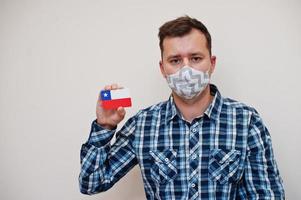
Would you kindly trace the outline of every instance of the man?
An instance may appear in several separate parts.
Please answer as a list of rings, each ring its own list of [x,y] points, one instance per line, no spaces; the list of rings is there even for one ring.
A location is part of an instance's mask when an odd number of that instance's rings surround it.
[[[228,98],[223,98],[215,85],[210,84],[210,78],[215,69],[216,57],[211,55],[211,37],[206,27],[198,20],[185,16],[168,22],[159,28],[159,34],[161,53],[160,69],[163,76],[172,90],[172,94],[168,100],[139,111],[136,115],[130,118],[116,135],[116,140],[114,144],[110,144],[118,123],[125,117],[125,109],[120,107],[116,110],[103,110],[99,99],[97,105],[97,118],[93,121],[90,135],[88,141],[81,147],[81,172],[79,178],[81,192],[85,194],[94,194],[108,190],[133,167],[138,163],[140,167],[147,199],[219,199],[223,200],[234,199],[285,199],[284,190],[272,149],[271,137],[261,118],[255,109],[244,104]],[[117,84],[105,86],[108,91],[120,88]]]

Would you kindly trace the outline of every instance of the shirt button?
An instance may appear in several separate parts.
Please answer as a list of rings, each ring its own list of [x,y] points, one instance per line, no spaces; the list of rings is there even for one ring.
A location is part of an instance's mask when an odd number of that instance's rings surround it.
[[[197,158],[198,157],[194,154],[192,157],[193,160]]]
[[[165,161],[168,162],[170,160],[167,158],[165,158]]]
[[[191,185],[192,189],[193,188],[196,186],[193,182]]]
[[[192,131],[194,134],[196,132],[196,128],[193,128]]]

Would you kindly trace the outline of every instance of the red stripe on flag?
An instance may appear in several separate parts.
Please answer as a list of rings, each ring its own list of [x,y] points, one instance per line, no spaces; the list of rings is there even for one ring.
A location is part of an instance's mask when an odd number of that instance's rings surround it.
[[[102,107],[105,109],[115,109],[119,107],[130,107],[131,105],[131,98],[124,98],[120,99],[108,100],[102,101]]]

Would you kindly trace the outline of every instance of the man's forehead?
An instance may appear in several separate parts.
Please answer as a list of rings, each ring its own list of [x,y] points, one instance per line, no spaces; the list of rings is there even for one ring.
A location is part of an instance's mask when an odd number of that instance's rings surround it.
[[[180,37],[168,37],[163,40],[163,54],[173,55],[178,54],[187,54],[200,53],[205,54],[207,50],[208,52],[206,37],[199,31],[191,31],[190,33]]]
[[[163,43],[164,45],[164,43],[172,41],[173,42],[182,41],[193,40],[191,39],[199,40],[203,42],[204,42],[208,41],[206,40],[206,36],[200,31],[196,29],[192,29],[190,32],[181,36],[168,36],[164,38]]]

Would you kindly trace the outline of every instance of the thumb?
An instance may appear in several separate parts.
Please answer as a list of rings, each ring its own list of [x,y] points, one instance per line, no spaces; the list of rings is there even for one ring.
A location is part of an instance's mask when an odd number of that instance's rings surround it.
[[[119,116],[123,118],[125,116],[126,112],[124,108],[122,107],[118,107],[117,112]]]

